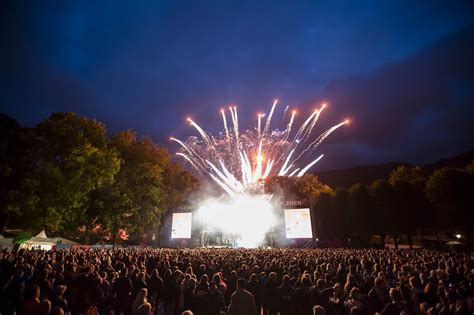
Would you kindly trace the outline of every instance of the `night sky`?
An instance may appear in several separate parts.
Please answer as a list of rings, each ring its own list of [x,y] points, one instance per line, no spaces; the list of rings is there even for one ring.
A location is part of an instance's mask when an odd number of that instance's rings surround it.
[[[474,1],[259,1],[24,1],[14,0],[0,3],[0,111],[17,119],[22,125],[33,126],[54,112],[73,111],[104,122],[110,133],[132,128],[175,150],[166,140],[171,135],[183,138],[194,133],[184,119],[189,116],[214,133],[221,129],[219,109],[230,104],[238,105],[241,128],[255,126],[257,112],[268,111],[275,97],[281,100],[281,110],[287,105],[298,107],[299,121],[325,100],[329,108],[321,118],[320,130],[349,117],[352,126],[338,130],[319,150],[325,157],[314,171],[393,161],[426,163],[474,149]]]

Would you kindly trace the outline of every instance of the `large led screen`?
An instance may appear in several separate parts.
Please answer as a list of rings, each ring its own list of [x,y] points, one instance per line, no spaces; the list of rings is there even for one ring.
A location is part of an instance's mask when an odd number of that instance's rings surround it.
[[[310,212],[310,208],[304,208],[300,209],[285,209],[285,218],[286,238],[292,239],[293,238],[312,238],[312,230]]]
[[[172,225],[171,238],[180,238],[178,239],[187,238],[191,238],[192,213],[188,212],[190,213],[173,213],[172,221]]]

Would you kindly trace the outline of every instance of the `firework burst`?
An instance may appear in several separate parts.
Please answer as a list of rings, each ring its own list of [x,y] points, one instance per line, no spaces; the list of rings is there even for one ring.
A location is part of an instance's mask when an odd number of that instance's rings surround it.
[[[224,131],[218,135],[213,135],[206,131],[190,118],[187,119],[191,126],[195,128],[199,136],[191,136],[185,142],[172,137],[170,139],[179,144],[181,148],[176,154],[186,160],[200,173],[206,174],[231,196],[249,191],[261,190],[262,184],[267,177],[272,175],[285,176],[302,176],[323,157],[322,153],[305,165],[300,165],[300,161],[308,160],[312,156],[315,149],[332,133],[350,121],[345,120],[331,127],[317,137],[313,136],[313,130],[322,112],[326,107],[325,103],[315,111],[297,128],[293,126],[295,121],[296,111],[293,110],[284,130],[270,129],[274,113],[279,101],[275,100],[268,115],[260,113],[257,116],[257,125],[255,129],[240,131],[237,109],[234,105],[228,108],[231,124],[228,124],[228,117],[225,110],[221,109]],[[283,119],[287,118],[288,105],[283,112]]]

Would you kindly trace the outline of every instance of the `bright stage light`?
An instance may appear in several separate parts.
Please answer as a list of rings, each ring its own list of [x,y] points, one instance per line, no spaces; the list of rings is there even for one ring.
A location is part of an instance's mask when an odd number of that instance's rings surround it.
[[[203,202],[198,211],[197,215],[202,224],[207,228],[212,228],[227,234],[235,235],[239,246],[252,248],[260,245],[266,234],[275,223],[275,218],[272,205],[268,200],[267,196],[242,194],[226,200],[209,199]]]

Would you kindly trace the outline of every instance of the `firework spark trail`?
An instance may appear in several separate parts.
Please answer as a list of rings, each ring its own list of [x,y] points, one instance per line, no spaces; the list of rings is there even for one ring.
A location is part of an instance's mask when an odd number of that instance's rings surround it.
[[[266,179],[269,175],[272,169],[272,168],[274,161],[275,160],[268,160],[267,166],[264,174],[262,177],[264,179]]]
[[[254,174],[254,181],[257,181],[260,177],[261,179],[262,171],[262,166],[263,158],[261,153],[262,151],[262,143],[261,141],[258,148],[257,159],[256,157],[257,163],[256,168]]]
[[[204,159],[191,148],[191,147],[184,143],[180,140],[173,137],[170,137],[170,141],[174,141],[181,145],[189,154],[189,158],[190,158],[198,165],[205,170],[205,167],[201,166],[206,164],[205,163]],[[197,161],[194,157],[194,155],[197,159],[198,159],[201,161]]]
[[[273,148],[270,154],[269,153],[269,157],[273,157],[274,155],[280,148],[288,139],[291,132],[292,127],[296,112],[297,111],[293,110],[292,113],[290,120],[285,131],[284,130],[284,135],[277,143]],[[278,162],[280,160],[279,158]],[[288,105],[287,108],[289,107]]]
[[[263,115],[259,113],[258,116],[257,130],[258,134],[258,139],[260,139],[261,135],[261,120]]]
[[[218,176],[223,183],[229,188],[238,193],[244,191],[240,189],[239,190],[239,185],[238,185],[232,181],[232,179],[223,174],[214,164],[206,160],[206,161],[211,167]]]
[[[310,126],[306,136],[305,141],[310,137],[312,131],[316,124],[318,120],[320,115],[326,106],[326,104],[323,104],[321,108],[317,111],[317,113]]]
[[[278,176],[285,176],[287,172],[291,166],[291,164],[289,168],[287,168],[287,165],[292,156],[295,151],[294,149],[293,149],[288,156],[285,161],[283,165],[278,174]]]
[[[346,120],[330,128],[321,134],[319,137],[306,147],[306,149],[302,151],[298,157],[292,162],[294,162],[298,161],[304,154],[310,150],[313,150],[323,142],[329,135],[342,126],[348,123],[348,121]]]
[[[229,130],[227,125],[227,121],[224,109],[221,110],[221,111],[223,122],[223,123],[225,130],[226,137],[226,141],[230,144],[230,137]]]
[[[195,128],[201,137],[191,137],[185,142],[172,137],[169,139],[178,143],[182,151],[176,154],[190,163],[198,172],[207,174],[223,189],[230,195],[243,193],[249,189],[261,189],[263,180],[269,176],[275,175],[280,176],[302,176],[321,159],[323,154],[302,168],[296,164],[301,158],[308,159],[312,151],[318,147],[329,135],[342,126],[349,123],[349,121],[342,122],[326,130],[307,146],[303,144],[310,140],[312,132],[325,106],[324,103],[319,109],[312,112],[306,120],[296,129],[296,133],[292,136],[295,119],[296,111],[293,111],[285,130],[276,129],[270,132],[271,121],[276,109],[277,100],[275,100],[263,127],[262,119],[266,114],[258,114],[257,130],[247,130],[241,133],[239,129],[238,115],[236,106],[229,107],[230,114],[232,119],[232,130],[228,124],[225,111],[221,110],[222,119],[225,135],[221,134],[216,137],[208,133],[188,117],[191,126]],[[284,108],[284,116],[289,107]]]
[[[249,159],[245,151],[244,152],[244,156],[246,167],[246,172],[248,177],[249,183],[251,183],[253,182],[252,179],[253,178],[251,168],[251,164]]]
[[[295,109],[292,113],[292,114],[289,124],[288,123],[285,138],[287,139],[291,131],[292,126],[293,124],[294,118],[296,114],[296,113]]]
[[[215,176],[213,174],[209,174],[212,179],[231,196],[235,195],[235,192],[226,185]]]
[[[282,118],[282,122],[284,122],[286,117],[286,114],[290,106],[288,104],[285,108]]]
[[[188,118],[188,120],[193,127],[199,132],[203,139],[208,145],[212,145],[212,142],[206,132],[197,124],[190,118]]]
[[[300,134],[304,133],[305,130],[307,126],[313,118],[317,113],[317,111],[314,111],[300,127],[297,132],[293,140],[293,142],[299,143],[300,139],[300,137],[299,139]]]
[[[193,153],[192,149],[188,147],[188,146],[178,139],[174,138],[175,137],[170,137],[170,140],[173,141],[174,141],[181,145],[188,153],[192,155]]]
[[[181,156],[187,160],[200,174],[201,172],[201,171],[199,167],[193,162],[192,158],[187,155],[183,153],[177,152],[176,155]]]
[[[264,130],[262,136],[263,137],[267,134],[270,127],[272,117],[276,106],[278,102],[278,99],[275,99],[268,117],[267,118]]]
[[[247,187],[251,185],[252,183],[252,177],[251,170],[248,164],[247,165],[248,160],[245,155],[241,152],[239,152],[240,159],[241,165],[241,171],[243,183],[244,187]]]
[[[296,173],[297,172],[301,169],[300,168],[296,168],[295,170],[291,172],[288,176],[291,177],[293,177]]]
[[[227,178],[231,179],[232,182],[234,186],[236,186],[239,191],[244,191],[244,186],[236,179],[234,175],[229,172],[229,171],[225,166],[223,161],[221,160],[219,160],[219,162],[223,171]]]
[[[310,163],[297,174],[297,177],[300,177],[304,175],[307,171],[308,170],[321,159],[324,155],[325,154],[321,154],[319,157]]]
[[[281,162],[284,158],[288,156],[288,152],[291,152],[292,149],[296,149],[301,140],[299,137],[302,132],[303,134],[307,126],[311,121],[315,115],[316,115],[317,111],[314,111],[306,120],[300,127],[297,132],[290,144],[285,150],[278,158],[277,162]],[[289,136],[289,133],[288,133],[285,140],[287,140]]]
[[[236,146],[237,150],[239,150],[239,129],[238,124],[237,107],[235,106],[233,107],[229,107],[229,109],[231,113],[233,124],[233,128],[235,136]]]

